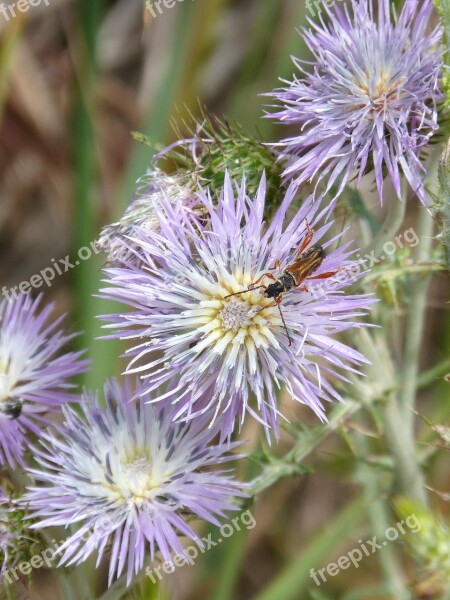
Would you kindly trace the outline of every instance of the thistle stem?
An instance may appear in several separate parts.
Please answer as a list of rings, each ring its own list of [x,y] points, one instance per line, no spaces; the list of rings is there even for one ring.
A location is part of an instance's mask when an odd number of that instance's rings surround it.
[[[364,497],[368,503],[368,515],[371,525],[372,531],[377,537],[377,539],[384,539],[386,530],[391,526],[389,519],[387,506],[380,494],[380,487],[379,476],[375,473],[372,467],[362,463],[359,469],[359,478],[364,489]],[[410,594],[406,586],[399,563],[396,556],[394,548],[388,544],[378,556],[381,570],[391,595],[398,600],[409,600]],[[362,436],[358,443],[358,451],[363,458],[369,454],[369,449],[366,437]]]
[[[396,467],[396,474],[401,491],[409,498],[426,506],[427,502],[423,477],[417,461],[414,433],[405,421],[403,413],[400,406],[398,394],[394,392],[388,400],[384,415],[385,417],[385,437],[389,448],[395,461]]]
[[[272,486],[281,478],[299,474],[299,466],[306,457],[310,454],[332,433],[348,418],[355,413],[361,408],[361,404],[355,401],[347,400],[346,404],[337,406],[328,423],[320,427],[305,431],[304,435],[299,435],[298,440],[292,449],[287,452],[283,457],[275,462],[271,462],[265,466],[260,474],[251,482],[249,494],[252,496],[256,496],[266,489]]]
[[[425,322],[427,297],[431,276],[427,275],[418,280],[414,287],[408,311],[404,358],[402,373],[401,389],[399,395],[399,401],[405,421],[413,429],[414,415],[414,407],[418,382],[419,365]],[[419,219],[418,232],[419,243],[416,254],[416,263],[428,261],[432,243],[433,225],[433,220],[427,209],[423,208]]]
[[[426,300],[430,277],[426,277],[417,283],[409,306],[404,355],[401,376],[401,387],[399,391],[391,394],[385,410],[385,435],[387,443],[396,463],[396,473],[399,485],[403,493],[412,499],[426,506],[427,500],[423,477],[417,461],[416,448],[414,433],[414,415],[413,410],[416,396],[420,354],[425,318]],[[420,216],[419,231],[420,248],[417,249],[416,259],[420,262],[428,259],[432,241],[433,223],[427,210],[423,208]],[[383,232],[390,232],[393,236],[401,224],[399,218],[401,214],[397,209],[389,214],[382,228]],[[374,247],[379,249],[382,239],[382,235],[373,241]],[[406,205],[406,197],[401,204]]]

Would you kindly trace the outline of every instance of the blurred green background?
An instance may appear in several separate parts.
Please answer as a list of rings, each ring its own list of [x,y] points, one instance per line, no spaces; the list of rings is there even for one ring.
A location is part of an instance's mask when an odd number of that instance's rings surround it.
[[[177,0],[171,8],[146,10],[142,0],[43,0],[28,11],[8,20],[0,14],[0,116],[1,120],[0,179],[0,282],[8,287],[19,284],[66,255],[76,256],[78,250],[94,241],[103,225],[117,219],[128,203],[138,177],[144,173],[152,157],[149,148],[134,141],[129,132],[137,129],[162,145],[174,140],[171,120],[179,124],[189,111],[197,115],[199,99],[215,115],[226,114],[270,142],[281,134],[270,121],[261,118],[267,100],[258,95],[277,87],[279,77],[291,78],[294,70],[289,56],[307,57],[306,48],[294,28],[305,23],[305,5],[299,0]],[[367,559],[358,570],[344,571],[322,589],[310,584],[309,567],[320,568],[370,534],[358,492],[357,478],[346,460],[343,441],[333,435],[321,448],[313,462],[320,461],[320,469],[312,476],[285,480],[264,493],[252,509],[258,525],[250,531],[237,534],[207,554],[194,568],[184,567],[165,579],[171,597],[181,600],[273,600],[387,598],[380,583],[378,558]],[[45,292],[46,298],[56,300],[58,312],[70,312],[72,329],[84,332],[77,342],[88,349],[94,367],[81,383],[98,389],[107,377],[123,371],[118,344],[93,340],[101,331],[97,315],[110,311],[106,302],[93,297],[100,285],[103,256],[95,256],[56,278]],[[445,359],[450,333],[442,328],[446,289],[438,280],[433,289],[427,330],[425,368]],[[438,421],[448,419],[448,408],[439,403],[440,382],[424,391]],[[436,461],[433,473],[441,488],[450,485],[449,473],[442,461]],[[58,598],[50,587],[35,593],[37,598]],[[165,598],[165,591],[143,590],[145,598]],[[288,449],[292,439],[286,434],[276,452],[281,454]],[[254,425],[245,434],[252,439],[257,435]]]

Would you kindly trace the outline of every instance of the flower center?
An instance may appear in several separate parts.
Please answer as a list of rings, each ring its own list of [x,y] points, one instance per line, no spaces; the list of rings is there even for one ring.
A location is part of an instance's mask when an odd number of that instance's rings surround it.
[[[394,80],[384,72],[381,72],[375,80],[367,74],[367,79],[366,79],[357,83],[363,95],[368,97],[373,108],[375,110],[383,109],[387,102],[393,102],[397,100],[401,94],[401,88],[406,78],[404,77],[399,77]]]
[[[203,330],[206,335],[196,347],[198,352],[204,347],[213,345],[219,354],[233,348],[235,353],[241,344],[248,344],[266,347],[274,343],[274,327],[281,325],[278,309],[274,304],[273,300],[265,297],[260,289],[252,290],[227,298],[227,294],[242,287],[244,291],[249,284],[247,277],[245,283],[240,283],[237,277],[230,276],[227,280],[219,281],[220,293],[215,292],[209,300],[201,302],[204,323]]]
[[[228,303],[224,305],[223,309],[220,311],[219,316],[222,319],[224,330],[232,330],[236,332],[242,327],[248,327],[251,322],[251,318],[255,313],[255,308],[245,301],[240,301],[234,298],[232,298]]]
[[[136,457],[131,461],[122,465],[122,473],[121,481],[123,488],[129,491],[131,497],[127,498],[139,503],[146,498],[150,490],[156,486],[152,480],[152,461],[144,453]]]

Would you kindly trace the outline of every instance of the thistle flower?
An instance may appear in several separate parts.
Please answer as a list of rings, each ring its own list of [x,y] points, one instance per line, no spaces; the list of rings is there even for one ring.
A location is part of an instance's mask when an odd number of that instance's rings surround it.
[[[66,391],[71,387],[67,379],[84,371],[88,363],[80,358],[82,352],[59,353],[64,345],[75,336],[56,331],[64,316],[50,324],[46,323],[53,309],[52,303],[38,313],[39,298],[32,300],[27,296],[21,295],[16,299],[9,302],[5,300],[0,303],[0,464],[7,462],[14,467],[16,462],[24,466],[23,455],[28,444],[26,435],[28,430],[38,436],[41,434],[41,426],[48,423],[44,413],[57,410],[61,405],[74,398]]]
[[[434,6],[431,0],[424,0],[420,9],[418,0],[406,0],[399,17],[390,18],[391,3],[387,0],[379,0],[378,19],[374,15],[373,0],[352,0],[352,15],[336,6],[333,10],[323,5],[330,21],[312,24],[313,30],[304,30],[303,35],[315,59],[313,73],[307,73],[298,59],[293,62],[304,76],[300,79],[296,78],[285,87],[270,94],[283,105],[281,110],[267,116],[297,128],[296,134],[274,145],[282,147],[281,158],[288,158],[289,163],[284,172],[284,178],[300,183],[315,179],[319,182],[328,177],[327,191],[338,181],[338,195],[354,173],[358,185],[366,171],[373,169],[379,194],[382,199],[384,177],[389,174],[397,194],[401,199],[401,171],[422,203],[426,204],[423,181],[426,171],[420,158],[438,128],[436,104],[442,97],[440,83],[442,68],[441,27],[426,32]]]
[[[188,178],[183,175],[168,175],[156,167],[139,180],[137,189],[131,202],[121,219],[117,222],[104,227],[97,242],[97,247],[107,253],[107,263],[113,264],[121,260],[131,260],[134,254],[123,244],[124,240],[132,234],[135,226],[139,226],[149,231],[157,231],[158,223],[154,210],[154,203],[160,196],[164,196],[175,206],[188,212],[194,210],[198,201],[194,192],[188,184]]]
[[[196,119],[191,115],[189,121],[183,123],[184,135],[178,127],[175,131],[179,139],[170,146],[160,152],[157,156],[170,158],[176,164],[179,171],[191,174],[196,191],[199,184],[210,189],[213,197],[219,196],[223,187],[226,172],[235,180],[240,180],[245,176],[247,184],[247,192],[252,196],[256,194],[260,180],[260,173],[264,170],[266,174],[266,217],[279,205],[278,199],[283,195],[282,174],[282,167],[276,160],[276,153],[260,140],[249,133],[238,123],[210,115],[205,109],[201,108],[200,120]]]
[[[259,183],[259,173],[266,168],[267,178],[267,217],[277,204],[278,198],[282,192],[281,173],[281,166],[276,162],[274,153],[260,141],[249,134],[238,124],[211,117],[202,109],[200,122],[191,116],[190,120],[184,123],[185,135],[177,128],[175,131],[179,139],[156,155],[154,164],[145,176],[139,180],[138,187],[130,204],[120,221],[104,227],[96,245],[108,254],[107,264],[114,264],[122,260],[129,261],[136,258],[132,251],[123,242],[132,235],[134,227],[138,226],[151,231],[158,232],[158,221],[155,215],[154,204],[162,195],[180,210],[195,214],[199,217],[206,216],[197,192],[199,183],[210,189],[213,197],[218,196],[223,186],[226,169],[235,178],[240,180],[245,174],[249,193],[256,193]],[[156,166],[160,158],[170,159],[175,166],[175,171],[169,175]],[[134,138],[155,150],[155,144],[142,134],[135,133]]]
[[[36,448],[36,460],[42,468],[29,471],[41,486],[30,487],[23,499],[38,522],[32,526],[38,528],[79,523],[79,530],[69,537],[57,551],[62,554],[60,564],[82,563],[95,549],[98,553],[98,566],[110,542],[109,583],[121,574],[126,563],[127,581],[142,568],[147,545],[153,560],[158,549],[164,560],[171,560],[171,552],[185,554],[178,534],[186,536],[202,547],[202,543],[187,519],[198,516],[216,525],[226,511],[238,509],[232,503],[233,498],[243,496],[243,484],[235,482],[227,471],[211,468],[237,457],[225,453],[238,444],[227,446],[209,444],[217,432],[205,428],[201,420],[191,424],[173,423],[167,409],[160,404],[149,404],[152,398],[143,394],[136,403],[130,402],[132,395],[129,380],[122,389],[115,380],[105,386],[107,406],[103,411],[92,397],[83,397],[84,419],[68,405],[64,409],[66,421],[63,440],[51,431],[43,436],[43,448]]]
[[[333,225],[331,221],[311,233],[326,212],[310,200],[306,201],[283,232],[283,222],[297,190],[291,185],[270,226],[264,231],[265,176],[261,180],[255,199],[247,197],[244,181],[235,191],[228,175],[216,209],[208,192],[200,190],[201,202],[208,212],[206,227],[201,221],[177,220],[171,204],[163,199],[155,207],[161,233],[157,237],[140,228],[131,240],[139,257],[139,265],[127,263],[106,270],[108,287],[101,292],[104,296],[132,306],[135,311],[102,317],[112,322],[106,326],[116,330],[112,336],[137,340],[130,352],[133,356],[126,371],[142,373],[147,391],[155,390],[173,378],[179,383],[176,387],[156,396],[155,400],[171,401],[176,407],[175,419],[190,420],[208,411],[212,423],[220,413],[221,436],[230,437],[237,416],[241,425],[248,411],[267,428],[277,428],[278,414],[277,390],[283,382],[294,399],[310,407],[322,419],[326,419],[322,400],[341,399],[323,375],[338,376],[339,368],[348,369],[366,361],[362,355],[335,339],[333,335],[357,325],[353,320],[371,303],[366,295],[345,295],[342,274],[327,280],[327,292],[321,285],[320,279],[307,279],[300,288],[285,295],[281,307],[286,325],[285,330],[279,308],[272,298],[266,298],[261,288],[245,292],[247,288],[280,261],[280,269],[272,271],[278,277],[304,244],[304,252],[310,251]],[[355,278],[361,266],[349,259],[348,243],[336,251],[329,248],[339,236],[322,244],[328,255],[313,276],[354,268]],[[260,284],[271,283],[267,277]]]

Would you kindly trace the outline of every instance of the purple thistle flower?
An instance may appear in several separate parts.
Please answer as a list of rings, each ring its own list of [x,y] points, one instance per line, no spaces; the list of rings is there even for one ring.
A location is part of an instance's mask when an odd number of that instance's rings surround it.
[[[188,184],[189,178],[185,175],[169,175],[155,167],[138,181],[138,187],[130,204],[119,221],[104,227],[97,242],[97,246],[108,254],[107,262],[113,264],[121,260],[131,260],[134,255],[122,242],[133,233],[135,227],[139,226],[150,231],[158,231],[158,221],[154,215],[153,204],[161,194],[171,199],[172,203],[177,205],[179,210],[192,211],[199,211],[198,200]]]
[[[420,9],[418,0],[406,0],[399,17],[390,18],[391,4],[389,0],[379,0],[378,19],[374,18],[373,0],[352,0],[353,16],[346,7],[343,12],[336,6],[333,11],[323,4],[329,19],[326,24],[321,17],[320,25],[310,21],[314,30],[303,30],[304,37],[315,58],[314,71],[307,74],[298,58],[293,62],[304,75],[302,79],[295,78],[287,87],[270,94],[283,104],[282,110],[266,116],[297,127],[299,133],[276,144],[282,147],[281,157],[289,158],[283,177],[299,184],[310,180],[328,178],[327,191],[338,180],[338,195],[353,175],[357,175],[357,185],[368,170],[374,169],[377,187],[382,200],[383,178],[389,173],[397,195],[401,199],[401,170],[422,203],[426,204],[423,181],[426,171],[421,161],[421,154],[438,128],[436,106],[442,95],[439,84],[442,73],[441,26],[427,32],[433,8],[432,0],[424,0]]]
[[[143,395],[134,404],[129,382],[122,388],[115,380],[105,386],[107,409],[100,409],[97,401],[90,397],[84,397],[82,405],[85,418],[80,417],[72,407],[64,407],[66,420],[63,440],[50,431],[43,437],[43,448],[36,448],[36,459],[43,470],[29,469],[35,480],[49,486],[31,487],[22,499],[37,520],[33,529],[79,523],[78,531],[69,536],[57,551],[62,554],[60,564],[80,564],[96,550],[98,554],[97,567],[110,545],[109,582],[121,575],[126,563],[127,583],[142,567],[148,546],[153,560],[158,549],[163,559],[169,562],[172,552],[186,556],[179,535],[184,535],[203,547],[202,542],[187,521],[193,517],[199,517],[217,525],[226,512],[239,509],[232,502],[234,498],[246,496],[242,491],[245,484],[234,481],[227,471],[212,467],[240,457],[225,453],[240,444],[222,445],[209,444],[218,432],[205,427],[205,419],[190,424],[173,423],[167,407],[160,404],[151,404],[151,397]]]
[[[0,464],[7,462],[14,467],[17,462],[24,467],[23,455],[28,444],[27,431],[40,435],[42,425],[50,423],[44,416],[50,411],[56,411],[62,405],[74,397],[66,391],[72,386],[67,379],[86,370],[89,361],[80,360],[81,352],[59,353],[64,346],[75,335],[65,335],[57,329],[64,317],[60,317],[48,325],[48,318],[53,309],[53,304],[48,305],[38,314],[38,308],[40,297],[33,301],[27,295],[20,295],[17,299],[10,302],[3,300],[0,304]]]
[[[342,399],[323,375],[343,377],[337,373],[366,361],[361,354],[336,340],[333,335],[360,324],[353,322],[371,302],[367,295],[345,295],[342,290],[347,284],[340,275],[327,280],[326,291],[319,279],[307,279],[307,289],[292,290],[284,296],[281,307],[292,344],[290,345],[278,306],[259,289],[231,297],[227,295],[243,291],[281,260],[280,269],[273,271],[278,276],[293,259],[311,228],[317,229],[305,247],[305,252],[318,242],[332,226],[332,222],[318,226],[327,209],[320,212],[318,202],[306,201],[283,232],[283,223],[296,192],[295,185],[290,186],[281,205],[268,228],[264,228],[265,180],[263,175],[256,198],[251,200],[245,193],[245,181],[235,192],[228,175],[216,209],[209,194],[200,189],[201,202],[208,213],[205,220],[179,219],[169,201],[162,198],[154,209],[159,221],[160,235],[151,234],[140,228],[129,243],[138,248],[139,260],[106,270],[110,287],[101,291],[104,296],[130,305],[135,311],[102,317],[113,322],[106,326],[118,330],[113,336],[136,340],[127,372],[140,372],[148,391],[157,389],[174,378],[178,385],[154,397],[175,404],[175,419],[190,420],[208,411],[212,423],[219,414],[222,438],[231,436],[237,416],[241,425],[248,411],[267,428],[273,427],[277,435],[278,410],[277,391],[284,383],[292,397],[311,408],[322,419],[326,419],[322,400]],[[359,272],[360,264],[349,260],[348,242],[336,251],[330,248],[340,235],[322,244],[328,255],[313,276],[339,270]]]

